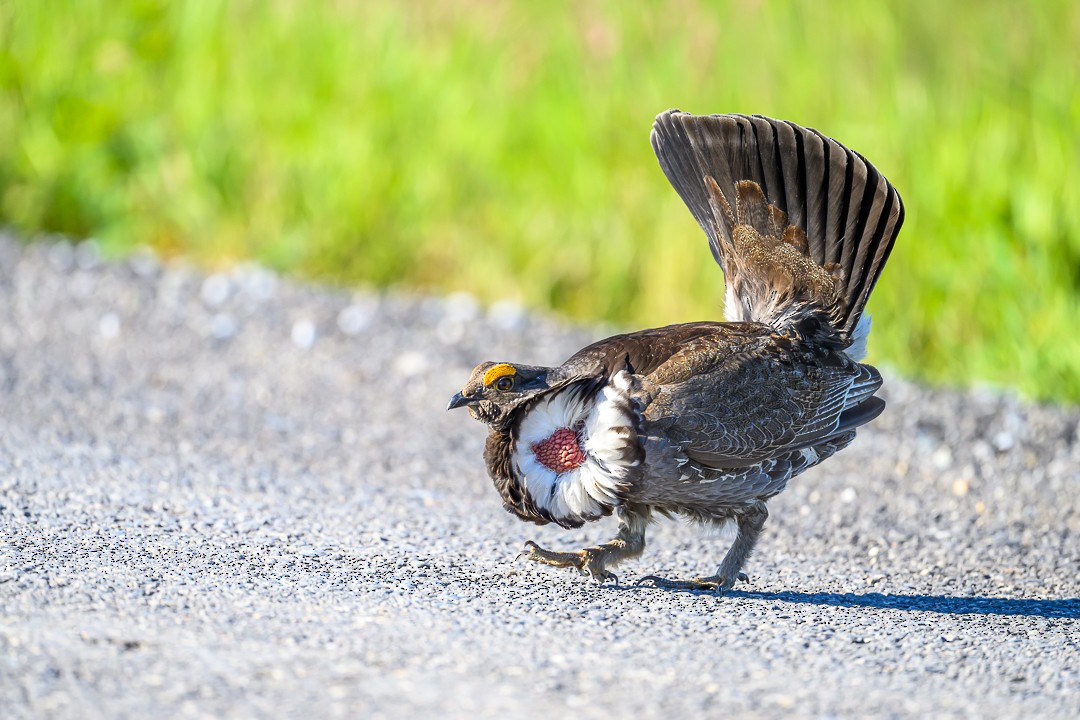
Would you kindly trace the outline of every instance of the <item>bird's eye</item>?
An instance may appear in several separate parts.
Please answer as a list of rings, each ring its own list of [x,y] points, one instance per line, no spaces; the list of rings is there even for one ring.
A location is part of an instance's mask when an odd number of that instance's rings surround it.
[[[499,391],[508,391],[512,388],[513,384],[513,378],[510,376],[504,376],[495,381],[495,388]]]

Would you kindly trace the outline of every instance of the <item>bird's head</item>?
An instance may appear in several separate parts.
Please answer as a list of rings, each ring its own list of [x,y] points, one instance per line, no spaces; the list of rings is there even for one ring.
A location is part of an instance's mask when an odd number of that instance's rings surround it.
[[[472,417],[492,427],[505,427],[515,410],[539,395],[562,386],[564,382],[556,381],[557,369],[545,367],[486,362],[474,368],[469,379],[460,392],[453,396],[448,405],[448,410],[467,406]]]

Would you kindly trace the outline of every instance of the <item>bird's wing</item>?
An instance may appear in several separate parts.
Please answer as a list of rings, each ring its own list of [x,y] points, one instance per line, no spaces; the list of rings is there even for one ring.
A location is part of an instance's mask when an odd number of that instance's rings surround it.
[[[880,375],[872,367],[850,363],[800,365],[753,355],[732,354],[708,368],[685,373],[677,360],[671,378],[663,366],[651,377],[660,389],[646,409],[645,416],[654,429],[662,432],[694,462],[712,468],[739,468],[806,447],[870,421],[885,405],[871,396],[881,383]]]
[[[905,215],[899,194],[868,160],[812,129],[760,116],[728,115],[697,116],[673,110],[658,115],[650,138],[663,171],[707,235],[713,255],[726,274],[728,321],[758,321],[783,329],[818,311],[843,343],[849,342],[866,302],[890,252]]]

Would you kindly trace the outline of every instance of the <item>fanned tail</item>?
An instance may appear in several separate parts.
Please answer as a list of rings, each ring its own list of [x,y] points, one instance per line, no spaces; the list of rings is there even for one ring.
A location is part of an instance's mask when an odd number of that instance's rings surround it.
[[[709,237],[710,247],[726,278],[726,316],[729,321],[756,321],[858,353],[865,347],[865,325],[859,327],[863,310],[903,222],[904,210],[899,194],[865,158],[812,129],[760,116],[730,115],[699,116],[672,109],[656,117],[651,141],[665,174]]]

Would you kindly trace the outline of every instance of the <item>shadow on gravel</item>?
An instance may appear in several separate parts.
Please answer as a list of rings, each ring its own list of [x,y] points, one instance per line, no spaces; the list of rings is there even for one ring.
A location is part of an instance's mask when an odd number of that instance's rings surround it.
[[[781,592],[762,592],[731,590],[726,596],[804,604],[811,604],[844,607],[867,607],[911,611],[920,611],[950,614],[969,614],[1011,616],[1026,616],[1052,618],[1080,618],[1080,598],[1052,599],[1047,600],[913,595],[891,595],[876,593],[858,594]]]

